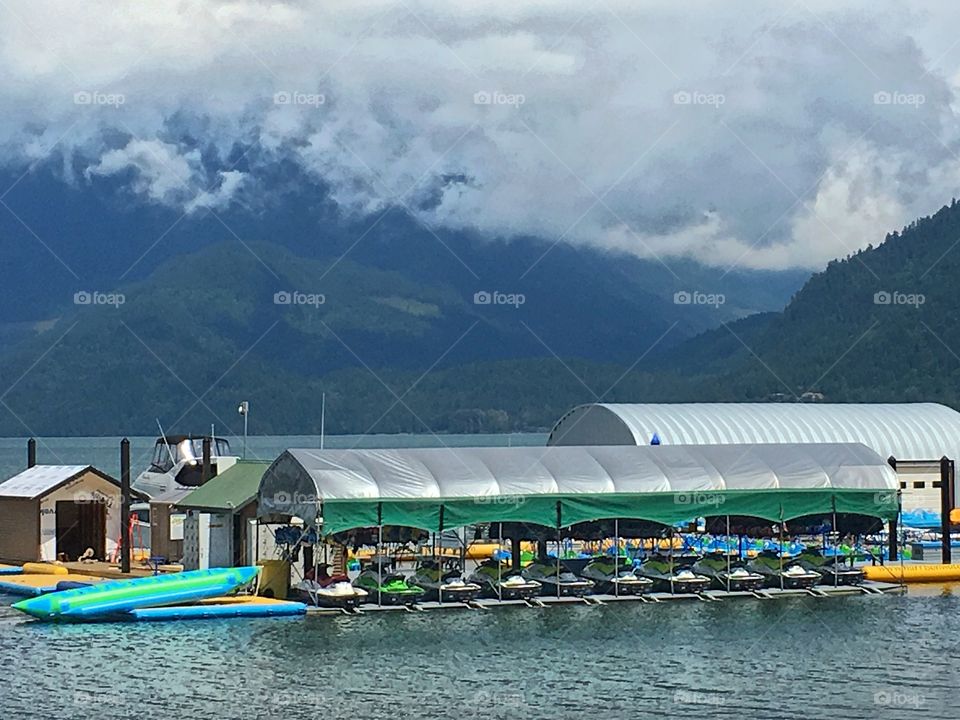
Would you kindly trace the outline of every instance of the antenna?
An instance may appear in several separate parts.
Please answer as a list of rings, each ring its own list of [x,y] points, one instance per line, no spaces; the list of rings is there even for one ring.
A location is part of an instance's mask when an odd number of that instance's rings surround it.
[[[320,445],[320,449],[324,449],[325,431],[325,391],[322,395],[321,418],[321,426]]]
[[[161,438],[164,442],[171,462],[174,462],[174,456],[168,440],[159,418],[155,418],[161,435]]]
[[[247,451],[248,421],[248,418],[250,406],[248,401],[242,401],[238,408],[238,412],[244,419],[244,430],[243,453],[242,458],[246,461]]]

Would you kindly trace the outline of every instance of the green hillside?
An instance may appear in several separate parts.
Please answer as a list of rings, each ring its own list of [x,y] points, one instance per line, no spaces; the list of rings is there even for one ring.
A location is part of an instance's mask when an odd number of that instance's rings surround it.
[[[722,400],[797,400],[806,392],[822,393],[825,402],[938,401],[960,408],[960,296],[954,287],[960,266],[960,205],[955,201],[932,216],[918,220],[900,232],[890,234],[878,248],[871,247],[832,264],[812,277],[782,312],[756,316],[701,335],[672,350],[662,364],[679,369],[688,380],[681,391],[683,397]]]
[[[147,279],[89,299],[89,304],[69,304],[61,317],[17,331],[22,339],[0,359],[0,384],[11,387],[0,406],[0,435],[151,433],[159,417],[171,432],[202,430],[214,422],[226,430],[239,431],[236,404],[248,399],[255,409],[255,433],[306,433],[319,432],[321,395],[327,393],[329,432],[444,432],[522,430],[546,427],[571,404],[593,400],[625,373],[623,363],[579,359],[559,363],[548,350],[565,339],[542,328],[550,322],[563,324],[547,304],[517,307],[482,305],[445,283],[421,284],[400,273],[361,265],[346,259],[326,261],[301,258],[278,246],[256,245],[247,250],[236,242],[169,259]],[[662,333],[666,320],[656,316],[644,325],[633,311],[623,316],[607,312],[604,331],[617,339],[629,332]],[[619,392],[640,393],[650,380],[637,374],[617,386]],[[621,298],[597,301],[623,308]],[[588,390],[576,376],[588,379],[595,390]]]

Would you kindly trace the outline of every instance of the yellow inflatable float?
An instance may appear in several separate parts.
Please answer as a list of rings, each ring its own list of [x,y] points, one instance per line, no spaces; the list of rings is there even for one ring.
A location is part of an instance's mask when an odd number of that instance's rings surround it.
[[[913,564],[901,566],[897,564],[867,566],[863,568],[867,580],[892,583],[928,583],[960,581],[960,564],[934,564]]]
[[[44,563],[26,562],[22,567],[23,574],[46,575],[67,575],[71,573],[65,566],[48,563]]]

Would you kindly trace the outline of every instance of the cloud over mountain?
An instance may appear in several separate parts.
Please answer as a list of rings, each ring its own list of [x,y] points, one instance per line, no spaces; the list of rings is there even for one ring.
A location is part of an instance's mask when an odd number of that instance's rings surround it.
[[[953,105],[960,55],[951,33],[960,9],[945,2],[850,2],[841,10],[822,0],[777,4],[751,0],[731,4],[615,1],[538,3],[420,0],[161,2],[148,4],[98,1],[76,4],[32,0],[0,6],[0,163],[20,170],[39,162],[58,163],[67,182],[96,183],[112,177],[144,201],[176,206],[187,213],[226,206],[251,188],[268,203],[271,192],[258,170],[282,162],[294,162],[323,182],[345,212],[362,215],[402,204],[429,225],[608,247],[665,260],[684,256],[723,267],[815,267],[857,249],[955,195],[960,173],[957,114]]]

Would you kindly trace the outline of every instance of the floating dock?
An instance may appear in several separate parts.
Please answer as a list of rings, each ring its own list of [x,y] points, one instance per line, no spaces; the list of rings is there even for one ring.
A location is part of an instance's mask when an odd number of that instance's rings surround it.
[[[103,582],[103,578],[64,572],[63,574],[26,573],[3,575],[0,581],[0,593],[31,597],[56,592],[60,583],[71,583],[94,584]]]
[[[132,619],[142,621],[178,620],[254,617],[274,617],[304,615],[307,611],[307,607],[304,603],[280,600],[255,596],[232,596],[206,599],[190,606],[173,606],[136,609],[128,612]]]
[[[467,603],[455,602],[423,602],[410,606],[364,604],[353,610],[307,606],[307,615],[359,615],[375,612],[428,612],[438,610],[488,610],[511,607],[543,608],[552,606],[571,605],[601,606],[613,603],[633,603],[656,604],[683,601],[718,602],[734,599],[770,600],[802,597],[825,598],[840,596],[898,594],[906,592],[906,588],[899,584],[868,580],[859,585],[839,586],[817,586],[809,590],[772,588],[753,591],[737,591],[709,590],[701,594],[656,592],[637,595],[609,595],[597,594],[580,597],[559,597],[540,596],[525,600],[476,599]]]

